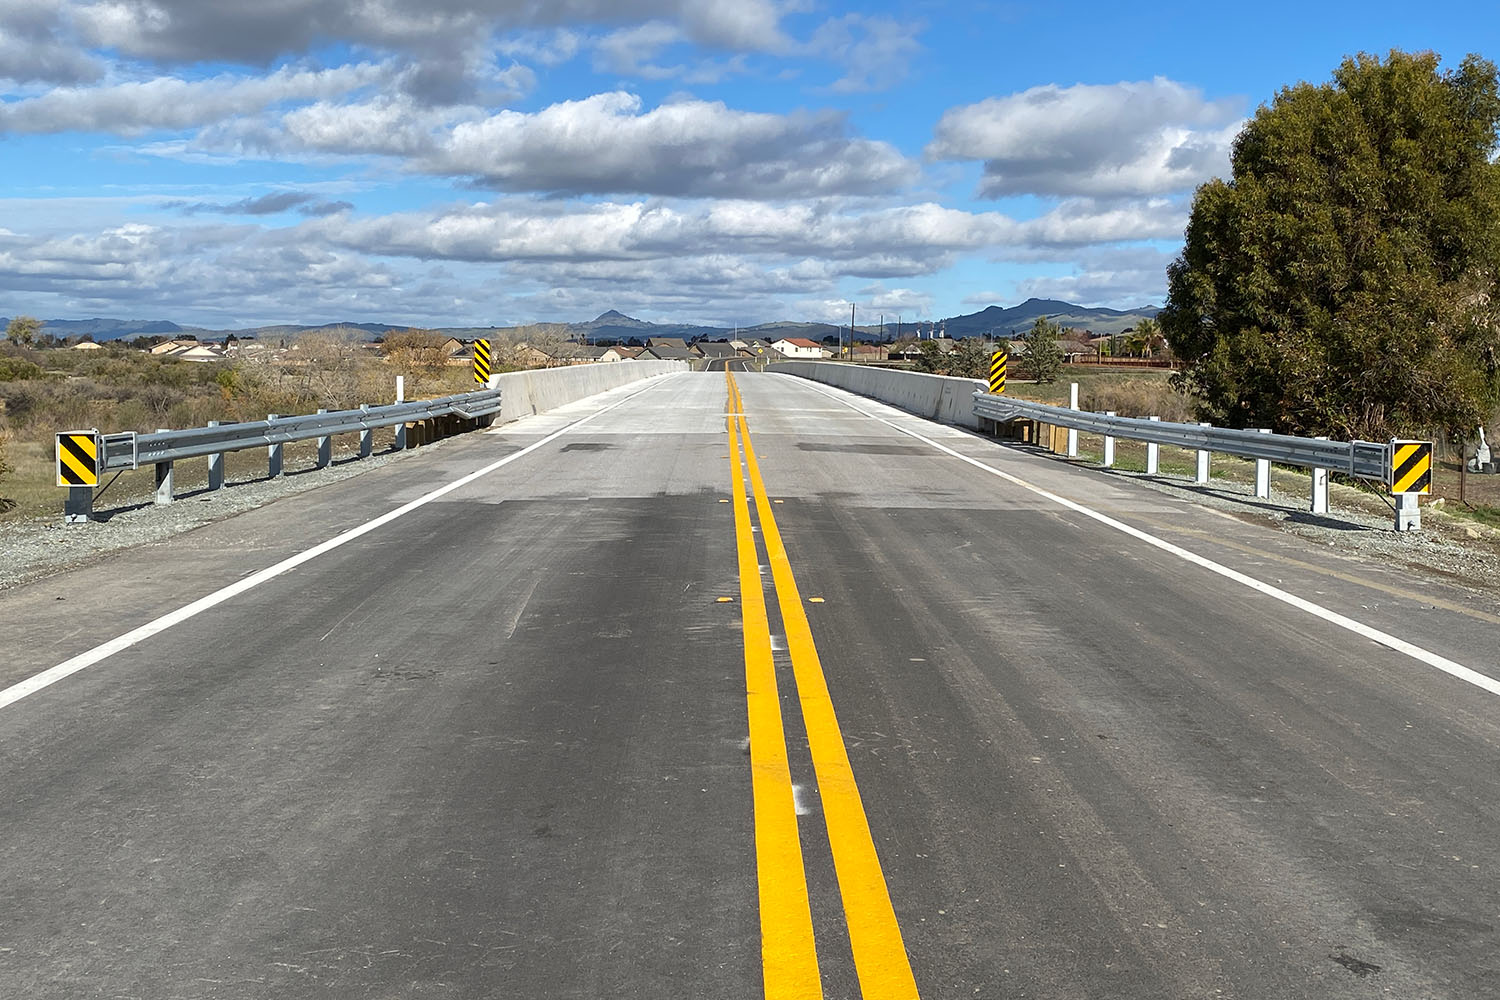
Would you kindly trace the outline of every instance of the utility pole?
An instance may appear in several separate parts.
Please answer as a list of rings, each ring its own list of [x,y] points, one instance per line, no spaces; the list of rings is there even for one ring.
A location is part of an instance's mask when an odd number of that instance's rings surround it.
[[[851,300],[850,346],[849,349],[849,359],[852,360],[853,356],[852,352],[854,344],[853,344],[855,333],[855,305]]]

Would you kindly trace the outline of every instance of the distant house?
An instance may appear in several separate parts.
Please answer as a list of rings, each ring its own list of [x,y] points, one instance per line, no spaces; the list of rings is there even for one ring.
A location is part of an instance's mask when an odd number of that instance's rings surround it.
[[[819,359],[827,356],[821,344],[806,338],[786,338],[772,342],[772,346],[777,352],[790,359]]]
[[[82,341],[71,346],[73,350],[98,350],[102,349],[102,345],[92,341]]]
[[[646,340],[645,346],[649,348],[654,348],[661,347],[684,351],[688,351],[688,346],[684,339],[678,338],[669,338],[651,337]]]
[[[853,361],[860,362],[884,361],[889,359],[890,353],[889,348],[885,345],[854,344],[852,351]]]
[[[727,342],[709,342],[701,341],[693,346],[703,357],[713,359],[733,358],[738,356],[738,351],[733,345]]]
[[[172,340],[164,341],[153,346],[148,349],[150,354],[159,356],[171,354],[183,350],[199,346],[199,342],[195,339],[189,340]]]
[[[227,357],[227,353],[218,345],[195,344],[192,346],[171,352],[165,356],[176,359],[194,362],[209,362],[223,360]]]
[[[637,347],[615,346],[605,349],[599,360],[603,362],[613,362],[636,359],[645,348]]]
[[[699,356],[685,347],[676,347],[670,346],[665,343],[654,343],[642,349],[639,359],[645,360],[649,359],[695,361]]]

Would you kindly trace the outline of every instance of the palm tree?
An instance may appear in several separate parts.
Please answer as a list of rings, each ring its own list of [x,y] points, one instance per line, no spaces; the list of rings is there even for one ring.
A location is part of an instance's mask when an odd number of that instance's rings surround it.
[[[1142,357],[1151,357],[1154,352],[1162,350],[1166,344],[1157,321],[1152,318],[1144,318],[1138,322],[1126,340],[1126,347],[1132,353]]]

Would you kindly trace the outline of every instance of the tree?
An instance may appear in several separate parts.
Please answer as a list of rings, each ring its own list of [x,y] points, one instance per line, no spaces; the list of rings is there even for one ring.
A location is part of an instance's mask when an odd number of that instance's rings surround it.
[[[34,317],[26,316],[17,316],[9,321],[6,331],[6,336],[11,342],[23,347],[31,347],[36,341],[42,329],[42,322]]]
[[[1209,181],[1195,195],[1183,251],[1168,268],[1169,296],[1161,320],[1175,352],[1187,365],[1179,380],[1200,402],[1201,417],[1237,427],[1260,425],[1292,433],[1380,439],[1413,431],[1472,429],[1500,402],[1500,227],[1500,167],[1492,162],[1500,106],[1494,65],[1471,54],[1457,70],[1439,74],[1437,55],[1391,52],[1386,61],[1366,54],[1343,61],[1330,84],[1289,86],[1259,110],[1233,144],[1231,180]]]
[[[1164,348],[1166,342],[1157,321],[1149,317],[1139,320],[1126,340],[1127,348],[1131,353],[1139,357],[1151,357]]]
[[[985,380],[988,376],[991,356],[990,346],[983,338],[971,337],[959,341],[950,360],[949,374],[959,377]]]
[[[915,361],[913,366],[916,371],[926,373],[937,373],[942,365],[942,355],[937,343],[931,340],[924,340],[919,343],[920,356]]]
[[[1060,331],[1058,325],[1042,317],[1038,317],[1031,329],[1021,337],[1026,347],[1022,362],[1024,369],[1034,381],[1043,383],[1055,381],[1060,373],[1063,362],[1063,351],[1059,341]]]
[[[430,330],[410,329],[391,333],[382,343],[382,349],[390,366],[409,380],[408,393],[412,395],[434,389],[440,384],[447,369],[450,355],[448,348],[450,338]]]

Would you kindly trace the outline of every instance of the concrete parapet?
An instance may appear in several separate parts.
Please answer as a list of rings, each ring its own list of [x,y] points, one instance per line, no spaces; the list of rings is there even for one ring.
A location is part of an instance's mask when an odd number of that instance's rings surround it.
[[[980,419],[974,416],[972,396],[975,391],[987,391],[986,383],[980,380],[951,377],[833,362],[792,361],[773,364],[768,370],[797,376],[831,385],[896,406],[920,416],[948,424],[980,430]]]
[[[689,363],[673,361],[628,361],[505,373],[498,376],[497,384],[502,390],[502,408],[495,422],[503,423],[542,412],[637,381],[663,374],[691,371]]]

